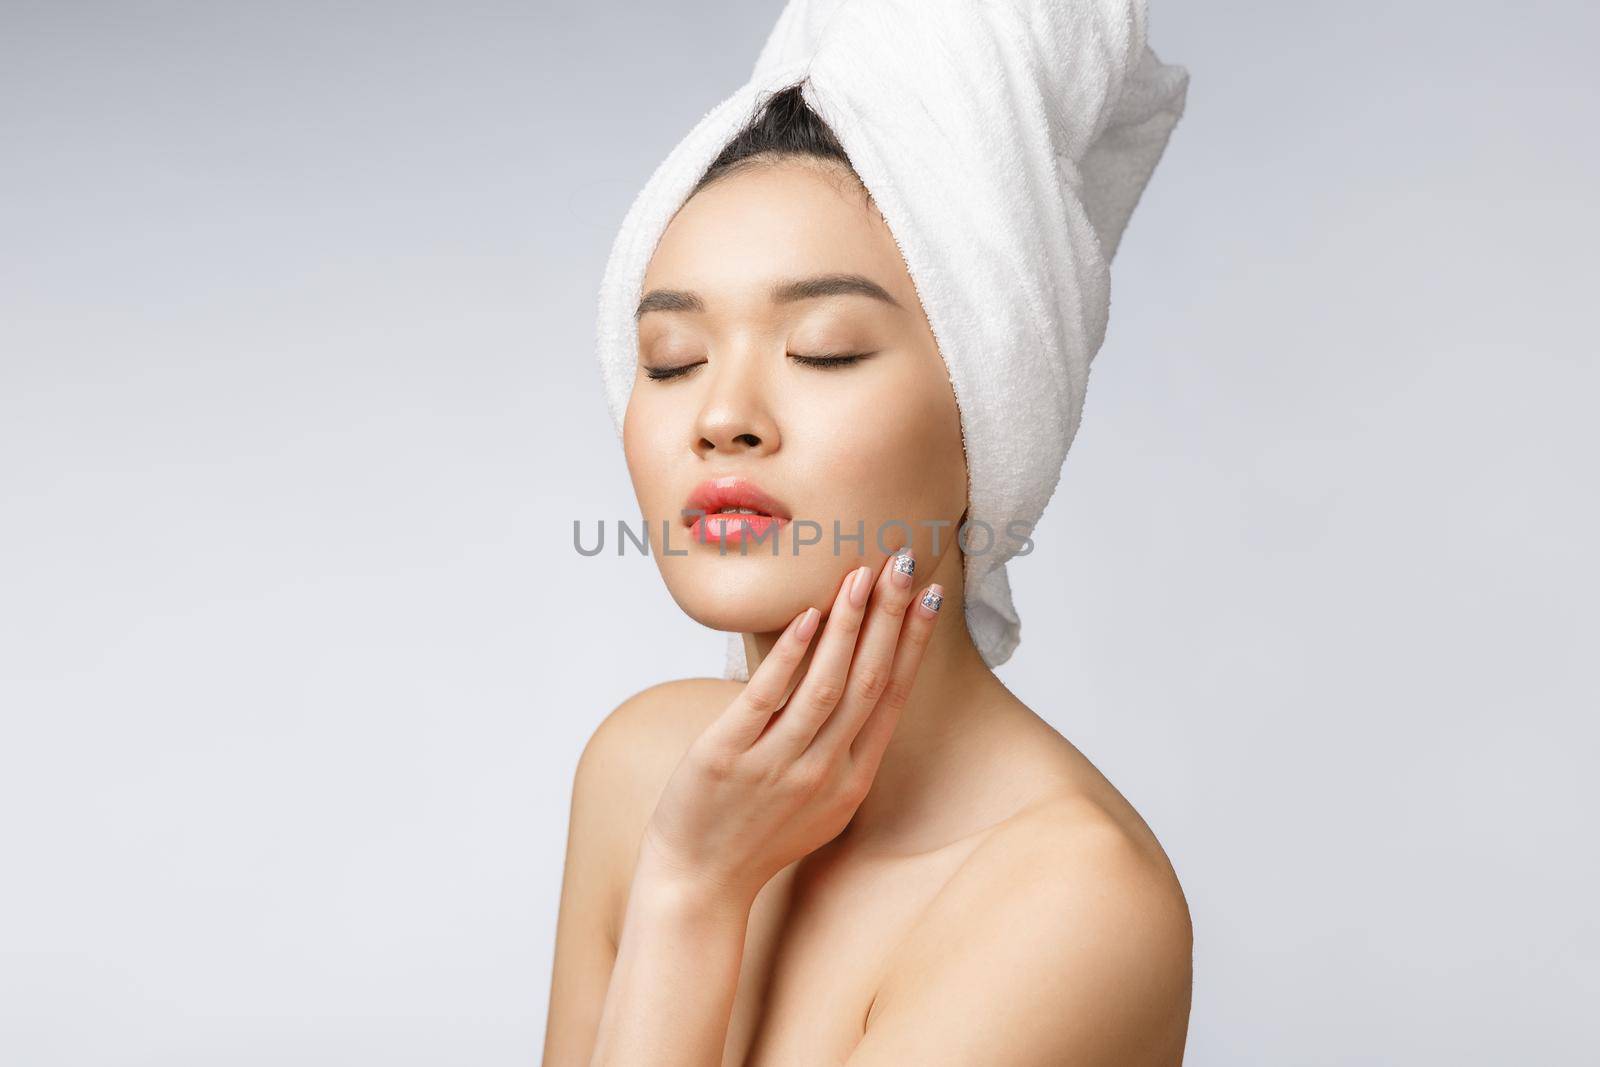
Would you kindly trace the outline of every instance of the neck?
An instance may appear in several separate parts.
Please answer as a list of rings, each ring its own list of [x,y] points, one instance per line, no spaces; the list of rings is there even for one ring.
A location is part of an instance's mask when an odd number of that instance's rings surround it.
[[[867,796],[831,847],[865,845],[886,851],[914,850],[941,834],[941,827],[931,824],[933,813],[949,811],[950,799],[945,788],[956,782],[981,750],[986,727],[996,725],[1012,696],[983,660],[965,625],[960,553],[950,551],[931,575],[918,577],[918,590],[937,580],[946,592],[940,619],[931,636],[908,699],[885,751]],[[753,673],[782,632],[744,635],[746,662]],[[796,674],[801,678],[810,661],[809,651]]]

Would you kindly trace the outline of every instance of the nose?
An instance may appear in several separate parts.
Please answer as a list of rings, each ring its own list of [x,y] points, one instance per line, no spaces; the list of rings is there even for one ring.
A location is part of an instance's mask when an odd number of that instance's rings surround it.
[[[694,424],[695,450],[702,458],[718,455],[766,454],[778,448],[779,436],[769,403],[759,354],[749,352],[731,355],[712,362],[705,368],[711,380]]]

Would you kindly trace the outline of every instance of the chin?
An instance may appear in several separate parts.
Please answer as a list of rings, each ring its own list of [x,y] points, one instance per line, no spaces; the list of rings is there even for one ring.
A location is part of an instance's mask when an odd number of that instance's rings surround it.
[[[827,598],[808,595],[810,585],[795,572],[796,559],[753,555],[741,558],[732,550],[726,558],[678,559],[662,573],[671,597],[686,614],[709,629],[728,632],[754,633],[780,631],[811,603],[825,603]]]

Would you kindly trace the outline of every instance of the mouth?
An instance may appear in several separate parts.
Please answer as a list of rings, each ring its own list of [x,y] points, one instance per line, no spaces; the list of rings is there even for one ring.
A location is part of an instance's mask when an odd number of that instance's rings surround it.
[[[693,490],[684,506],[683,524],[691,530],[694,540],[701,543],[718,542],[732,544],[751,538],[769,538],[773,530],[792,520],[792,514],[784,504],[751,481],[736,475],[704,481]]]

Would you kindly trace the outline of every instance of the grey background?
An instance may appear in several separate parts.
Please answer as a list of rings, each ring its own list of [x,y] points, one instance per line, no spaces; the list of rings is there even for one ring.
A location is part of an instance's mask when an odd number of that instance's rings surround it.
[[[627,695],[664,678],[721,671],[722,638],[682,617],[647,558],[578,558],[570,521],[637,514],[591,352],[594,294],[614,228],[651,169],[699,116],[743,81],[780,3],[7,3],[0,31],[0,827],[0,1060],[19,1065],[530,1064],[541,1046],[572,767],[597,721]],[[1184,881],[1197,929],[1191,1064],[1592,1063],[1585,1013],[1597,1001],[1595,483],[1596,11],[1580,2],[1386,6],[1156,2],[1151,44],[1192,73],[1189,108],[1119,250],[1110,333],[1094,368],[1083,427],[1031,556],[1013,568],[1025,639],[1001,677],[1106,771],[1158,832]]]

